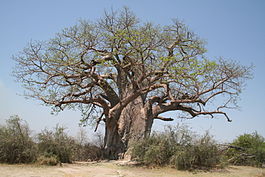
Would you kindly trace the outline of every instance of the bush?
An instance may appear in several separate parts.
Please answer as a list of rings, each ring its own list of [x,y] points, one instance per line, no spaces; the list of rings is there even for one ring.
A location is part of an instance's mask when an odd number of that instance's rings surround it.
[[[82,145],[81,144],[77,144],[73,155],[73,159],[76,161],[97,161],[103,159],[103,149],[100,148],[100,147],[93,145],[89,143]]]
[[[45,165],[54,166],[58,164],[59,162],[58,158],[55,156],[47,156],[49,157],[42,155],[37,158],[37,163],[41,165]]]
[[[57,157],[60,162],[65,163],[71,163],[74,150],[75,150],[75,144],[76,146],[74,139],[68,136],[65,132],[65,128],[57,126],[54,131],[50,131],[46,129],[41,132],[38,136],[38,147],[39,153],[40,155],[44,155],[46,157]]]
[[[148,165],[156,165],[161,166],[169,164],[169,160],[179,146],[182,146],[190,144],[192,140],[193,133],[189,130],[187,126],[179,125],[175,127],[167,126],[164,132],[160,133],[155,133],[150,136],[150,137],[137,142],[133,143],[132,148],[132,158],[138,161]]]
[[[227,152],[227,155],[229,159],[229,162],[235,165],[247,165],[261,167],[263,163],[264,165],[265,163],[265,141],[263,137],[256,132],[255,133],[249,134],[245,134],[240,136],[235,140],[233,142]]]
[[[30,136],[30,131],[28,126],[25,122],[23,123],[21,119],[17,116],[12,116],[6,121],[6,125],[0,127],[0,162],[5,163],[30,163],[35,161],[36,159],[37,153],[36,146],[31,137]]]
[[[203,137],[199,138],[185,126],[179,126],[175,128],[168,127],[164,133],[154,134],[150,137],[144,140],[134,143],[132,150],[132,158],[146,165],[157,166],[162,166],[169,165],[181,170],[194,169],[207,169],[215,167],[222,162],[223,155],[218,148],[216,143],[207,132]]]
[[[39,133],[36,138],[36,143],[30,135],[30,131],[28,125],[24,122],[17,116],[12,116],[6,122],[5,126],[0,126],[0,163],[31,163],[37,161],[38,164],[51,165],[55,165],[60,162],[65,163],[70,163],[74,160],[81,161],[91,161],[103,159],[103,152],[102,135],[97,133],[96,138],[94,143],[97,145],[94,145],[86,140],[85,133],[86,132],[82,132],[79,139],[75,139],[67,135],[64,128],[57,125],[54,130],[48,130],[46,129]]]
[[[169,158],[173,155],[175,150],[174,143],[164,134],[155,134],[145,140],[141,140],[140,142],[134,144],[134,146],[132,149],[132,158],[133,158],[147,165],[158,166],[163,166],[168,164],[169,162]]]
[[[185,146],[179,146],[176,151],[174,155],[171,159],[171,164],[175,166],[176,168],[180,170],[199,169],[209,169],[215,167],[221,163],[222,161],[222,154],[220,150],[218,148],[215,142],[213,141],[211,136],[207,133],[201,138],[200,138],[193,144]]]
[[[83,129],[81,127],[75,140],[75,145],[73,153],[73,160],[78,161],[97,161],[103,159],[103,153],[102,138],[102,134],[98,133],[96,135],[93,142],[89,142],[87,136],[87,132]]]

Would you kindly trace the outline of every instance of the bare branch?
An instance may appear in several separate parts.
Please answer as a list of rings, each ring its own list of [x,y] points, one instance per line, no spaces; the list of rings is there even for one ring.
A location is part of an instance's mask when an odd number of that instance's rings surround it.
[[[101,123],[102,118],[104,115],[104,113],[102,113],[100,117],[98,119],[96,123],[96,126],[94,132],[96,132],[98,128],[100,121]]]
[[[171,121],[175,120],[171,118],[167,118],[160,116],[156,116],[158,117],[154,117],[154,119],[159,119],[165,121]]]

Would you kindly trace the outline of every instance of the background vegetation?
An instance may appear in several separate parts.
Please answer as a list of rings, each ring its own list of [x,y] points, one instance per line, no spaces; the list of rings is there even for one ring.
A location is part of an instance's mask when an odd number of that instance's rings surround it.
[[[22,120],[17,116],[13,116],[6,121],[6,125],[0,125],[0,163],[8,163],[12,164],[17,163],[37,163],[47,165],[56,165],[59,163],[71,163],[73,160],[78,161],[98,160],[103,158],[102,147],[97,146],[92,143],[88,143],[84,133],[77,138],[72,137],[67,134],[64,127],[60,127],[58,124],[53,130],[43,129],[40,133],[36,135],[32,135],[27,123]]]
[[[147,139],[133,143],[131,151],[132,159],[137,161],[144,165],[151,166],[168,166],[182,170],[207,169],[224,167],[229,164],[238,165],[245,165],[261,167],[265,165],[265,139],[256,132],[249,134],[243,134],[236,138],[232,143],[223,145],[218,144],[208,132],[201,136],[197,135],[188,127],[184,125],[178,125],[174,127],[166,127],[164,131],[159,133],[155,132]],[[6,122],[6,124],[0,126],[0,163],[7,163],[11,164],[18,163],[37,163],[43,165],[56,165],[60,163],[70,163],[74,161],[97,161],[104,158],[104,154],[103,139],[100,133],[94,138],[94,142],[89,142],[85,132],[81,129],[78,137],[72,137],[67,134],[64,127],[57,126],[52,130],[45,129],[36,135],[32,135],[30,130],[28,124],[17,116],[11,116]]]
[[[34,143],[33,139],[30,135],[30,131],[28,126],[25,121],[24,123],[18,116],[12,116],[11,118],[6,121],[6,125],[4,126],[0,126],[0,162],[9,163],[29,163],[36,160],[37,152],[36,144]]]
[[[241,135],[231,143],[230,147],[231,147],[227,152],[227,156],[230,157],[228,161],[232,164],[237,165],[247,165],[261,167],[265,165],[265,142],[264,137],[263,137],[256,132],[252,133],[254,134],[245,134]]]
[[[139,141],[134,143],[132,151],[132,158],[137,161],[138,161],[147,166],[169,166],[174,167],[180,170],[206,169],[217,168],[222,168],[229,164],[238,165],[245,165],[261,167],[265,165],[265,143],[264,138],[256,133],[242,135],[237,138],[230,144],[221,145],[216,142],[211,135],[207,132],[202,136],[197,135],[185,126],[176,126],[175,128],[169,127],[162,133],[155,133],[146,140]]]
[[[174,128],[169,127],[163,132],[158,134],[154,134],[149,138],[140,142],[134,144],[132,152],[132,157],[136,160],[141,162],[146,165],[157,166],[162,166],[169,165],[176,168],[180,170],[185,170],[199,168],[211,168],[221,164],[223,155],[217,144],[210,135],[206,133],[202,136],[198,136],[187,127],[183,126],[178,126]]]

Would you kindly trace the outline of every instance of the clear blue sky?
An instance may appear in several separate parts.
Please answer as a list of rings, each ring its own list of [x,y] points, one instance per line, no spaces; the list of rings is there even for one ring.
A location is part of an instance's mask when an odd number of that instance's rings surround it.
[[[0,124],[10,116],[16,114],[28,122],[31,128],[37,132],[45,127],[52,128],[58,122],[68,127],[71,134],[75,134],[78,128],[80,113],[67,111],[56,116],[50,115],[50,109],[39,104],[39,102],[32,100],[26,100],[24,97],[17,95],[23,93],[23,89],[14,80],[11,76],[12,68],[14,65],[11,56],[16,54],[23,49],[30,40],[46,40],[52,37],[63,28],[73,25],[80,19],[88,19],[92,21],[97,19],[102,16],[104,10],[118,9],[124,6],[131,8],[138,17],[144,21],[150,21],[160,25],[170,24],[172,18],[177,18],[183,20],[194,32],[207,41],[208,56],[214,58],[219,56],[240,61],[244,65],[255,64],[254,79],[247,82],[247,88],[243,91],[239,104],[242,109],[228,112],[233,122],[229,123],[224,119],[206,119],[200,118],[191,120],[181,121],[190,125],[195,130],[201,132],[208,130],[219,140],[224,141],[233,139],[240,134],[245,133],[250,133],[256,130],[262,135],[265,136],[265,61],[265,0],[167,0],[45,0],[41,1],[33,0],[0,0],[0,110]],[[162,124],[156,121],[154,129],[160,129]],[[181,122],[178,118],[174,123]]]

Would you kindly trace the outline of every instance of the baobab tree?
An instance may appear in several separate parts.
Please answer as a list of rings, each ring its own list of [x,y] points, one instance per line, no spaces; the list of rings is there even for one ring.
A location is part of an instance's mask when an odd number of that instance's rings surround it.
[[[31,42],[21,53],[14,57],[16,64],[14,75],[23,85],[27,91],[24,95],[38,100],[58,111],[70,108],[80,109],[83,114],[83,121],[93,119],[96,123],[95,130],[101,121],[105,127],[105,139],[104,146],[109,158],[116,159],[119,153],[127,151],[129,141],[146,137],[150,134],[154,119],[159,119],[163,121],[172,121],[173,118],[160,116],[166,112],[171,111],[180,112],[183,118],[191,119],[198,116],[213,117],[220,114],[229,121],[231,121],[225,111],[236,106],[236,101],[243,87],[245,80],[251,77],[251,67],[242,66],[236,62],[224,59],[210,60],[205,56],[204,42],[182,23],[176,20],[171,25],[165,26],[155,25],[151,23],[142,23],[129,9],[125,8],[118,12],[105,13],[103,17],[95,22],[81,21],[75,26],[67,28],[56,34],[54,38],[46,41],[39,41]]]

